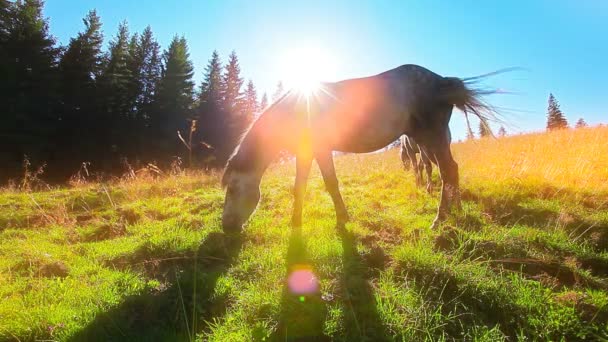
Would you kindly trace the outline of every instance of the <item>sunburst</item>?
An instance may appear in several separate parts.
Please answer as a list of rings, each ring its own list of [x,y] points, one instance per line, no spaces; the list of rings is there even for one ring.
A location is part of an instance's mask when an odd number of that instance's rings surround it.
[[[286,86],[305,96],[309,96],[319,91],[321,87],[321,80],[325,80],[332,76],[335,71],[335,61],[328,51],[317,46],[311,45],[310,46],[302,45],[287,52],[282,59],[282,68],[281,73],[285,82]]]

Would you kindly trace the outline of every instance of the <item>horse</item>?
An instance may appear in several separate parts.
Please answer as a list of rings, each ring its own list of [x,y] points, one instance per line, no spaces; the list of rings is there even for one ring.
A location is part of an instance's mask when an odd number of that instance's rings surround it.
[[[401,148],[400,155],[403,166],[407,170],[411,168],[413,169],[416,179],[416,185],[421,187],[423,178],[423,169],[426,170],[427,180],[426,191],[430,194],[432,191],[432,161],[425,149],[416,142],[413,138],[403,135],[400,139]],[[448,144],[451,144],[451,133],[448,126],[447,133]],[[420,154],[420,161],[418,161],[416,154]]]
[[[260,115],[244,133],[233,153],[227,161],[220,184],[226,192],[222,216],[222,228],[227,233],[238,233],[255,210],[260,199],[260,186],[262,175],[281,150],[287,150],[295,154],[296,174],[293,194],[294,198],[291,220],[292,227],[300,227],[302,223],[302,209],[307,180],[313,159],[317,162],[327,190],[334,204],[337,227],[343,227],[350,219],[340,191],[333,160],[333,151],[363,153],[375,151],[389,144],[404,134],[415,139],[424,149],[433,163],[437,164],[442,182],[440,199],[436,215],[430,228],[435,228],[446,219],[453,204],[460,208],[458,164],[452,158],[448,136],[448,126],[454,106],[462,111],[469,127],[468,112],[472,113],[485,123],[489,120],[496,119],[495,112],[482,100],[482,96],[496,92],[477,89],[471,86],[485,75],[469,78],[443,77],[419,65],[406,64],[373,76],[345,80],[333,83],[320,83],[318,91],[311,94],[290,90]]]
[[[419,188],[422,184],[423,178],[423,170],[426,170],[427,179],[426,190],[428,193],[432,193],[432,163],[430,159],[423,149],[420,148],[413,138],[403,135],[400,140],[401,144],[401,160],[405,169],[407,170],[411,168],[415,174],[416,184]],[[416,155],[420,153],[420,159],[419,161]]]

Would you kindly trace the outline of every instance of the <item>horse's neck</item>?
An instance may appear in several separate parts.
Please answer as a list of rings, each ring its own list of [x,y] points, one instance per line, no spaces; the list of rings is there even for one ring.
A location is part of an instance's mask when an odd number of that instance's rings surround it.
[[[255,174],[261,178],[262,175],[276,156],[279,150],[274,146],[268,146],[267,140],[263,136],[264,133],[260,127],[256,127],[257,122],[252,127],[243,140],[235,157],[240,159],[241,165],[245,165],[247,170]]]
[[[285,132],[281,131],[286,129],[297,130],[298,124],[293,120],[297,121],[294,108],[297,104],[296,99],[287,94],[281,99],[279,103],[273,105],[254,123],[245,136],[238,150],[236,157],[240,159],[241,165],[246,165],[248,170],[255,173],[261,177],[270,164],[278,155],[282,149],[289,149],[293,144],[292,138],[296,137],[298,132],[293,132],[293,135],[285,135]]]

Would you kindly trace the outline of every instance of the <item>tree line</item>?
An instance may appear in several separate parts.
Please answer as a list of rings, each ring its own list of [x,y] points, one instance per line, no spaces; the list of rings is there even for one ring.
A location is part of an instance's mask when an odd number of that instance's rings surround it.
[[[241,133],[268,103],[266,94],[258,102],[258,93],[252,80],[246,83],[242,77],[237,53],[233,51],[224,65],[217,51],[213,52],[204,72],[203,81],[197,87],[193,79],[194,71],[185,37],[176,35],[166,49],[162,50],[149,26],[141,32],[130,32],[126,21],[120,24],[116,33],[110,40],[106,52],[103,47],[102,21],[94,9],[83,18],[83,29],[64,46],[59,46],[49,31],[47,19],[42,14],[44,4],[43,0],[0,1],[0,112],[1,180],[18,177],[25,157],[39,165],[46,162],[46,177],[61,182],[78,170],[83,162],[90,162],[90,170],[110,174],[124,171],[124,163],[136,166],[153,163],[161,168],[177,161],[196,167],[221,166],[234,148]]]
[[[547,131],[559,130],[560,129],[565,129],[569,127],[568,122],[560,107],[560,106],[554,95],[550,92],[548,100],[547,117],[546,127]],[[489,126],[482,122],[479,123],[478,133],[479,137],[488,137],[494,135]],[[583,118],[579,118],[575,124],[574,128],[581,128],[589,126]],[[506,130],[502,125],[498,131],[498,137],[506,136]],[[475,135],[472,131],[468,131],[467,135],[467,139],[474,139]]]
[[[77,171],[84,162],[90,163],[90,170],[110,174],[124,172],[126,162],[135,167],[152,163],[162,168],[179,161],[190,167],[217,167],[223,164],[237,143],[238,138],[259,112],[269,104],[265,93],[259,101],[255,85],[250,79],[246,84],[242,77],[237,53],[233,51],[224,65],[217,51],[213,52],[205,68],[202,83],[196,86],[193,79],[194,71],[185,37],[175,35],[166,49],[162,50],[149,25],[141,32],[130,32],[126,21],[120,24],[116,34],[110,38],[107,51],[103,49],[102,21],[94,9],[83,18],[83,29],[64,46],[59,46],[49,31],[47,19],[42,16],[43,0],[0,0],[0,164],[0,181],[19,177],[26,157],[34,165],[46,164],[46,178],[61,182]],[[554,96],[550,93],[547,118],[547,130],[566,128],[568,124]],[[489,127],[480,123],[478,135],[482,137],[493,135]],[[271,99],[276,100],[284,91],[280,81]],[[506,135],[505,127],[499,127],[498,136]],[[587,126],[581,117],[575,127]],[[468,131],[468,138],[474,138],[473,131]]]
[[[569,127],[568,122],[565,116],[561,110],[560,106],[558,102],[552,93],[550,93],[548,101],[547,122],[547,127],[546,125],[548,131],[559,129],[564,129]],[[586,122],[583,118],[579,118],[575,124],[575,128],[582,128],[588,126]]]

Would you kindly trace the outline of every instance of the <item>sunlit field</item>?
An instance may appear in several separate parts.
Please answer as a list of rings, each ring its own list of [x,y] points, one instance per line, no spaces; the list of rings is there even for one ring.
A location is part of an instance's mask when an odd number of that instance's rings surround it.
[[[400,341],[441,340],[493,341],[502,340],[603,340],[608,336],[608,127],[599,127],[453,143],[453,154],[460,167],[463,208],[436,231],[429,228],[437,209],[439,180],[435,169],[435,192],[431,195],[415,187],[413,173],[403,170],[397,149],[377,154],[336,156],[336,168],[351,219],[344,231],[336,230],[333,204],[315,167],[308,185],[301,232],[289,227],[292,202],[293,163],[274,164],[262,180],[262,201],[240,238],[227,239],[221,231],[220,219],[224,195],[219,185],[219,174],[177,172],[159,177],[150,172],[104,184],[83,182],[67,188],[31,192],[7,187],[0,195],[0,340],[146,341],[159,340],[239,341],[272,340]],[[308,293],[296,293],[288,277],[298,271],[308,274]]]

